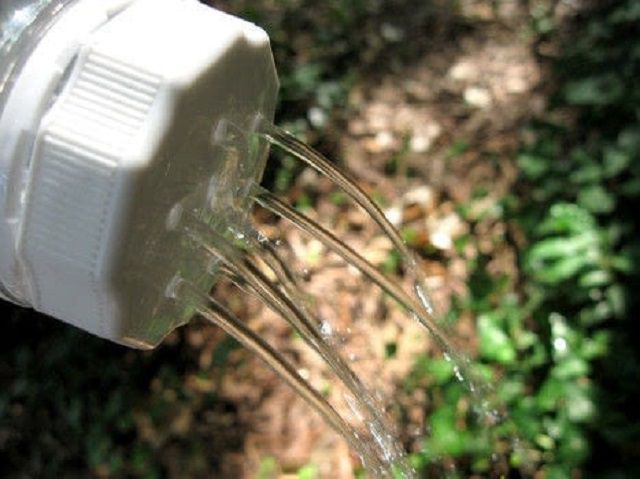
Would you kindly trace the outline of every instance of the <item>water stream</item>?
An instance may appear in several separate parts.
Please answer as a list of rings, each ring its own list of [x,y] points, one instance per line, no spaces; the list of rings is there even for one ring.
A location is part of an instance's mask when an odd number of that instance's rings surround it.
[[[379,401],[380,393],[361,380],[341,353],[323,321],[305,299],[305,294],[294,272],[275,244],[268,240],[247,218],[246,211],[230,202],[214,226],[202,219],[205,215],[186,215],[182,225],[187,238],[210,265],[210,274],[226,276],[242,291],[256,297],[290,325],[306,343],[331,369],[337,382],[344,388],[343,398],[351,415],[334,406],[297,372],[294,365],[246,325],[215,298],[178,276],[169,291],[171,297],[187,303],[204,318],[219,326],[262,359],[341,435],[359,455],[370,477],[413,478],[415,473],[400,442]],[[329,231],[258,185],[250,187],[250,196],[254,202],[290,222],[355,268],[392,298],[414,319],[420,324],[453,365],[456,375],[472,394],[479,395],[481,391],[463,359],[436,320],[436,315],[424,285],[424,276],[413,254],[379,208],[354,181],[319,153],[283,130],[265,121],[259,127],[258,136],[293,155],[329,178],[355,201],[382,230],[399,253],[412,286],[411,294],[379,271],[375,266]],[[490,408],[483,413],[492,417],[496,414]],[[479,397],[475,404],[483,405],[486,401]],[[219,224],[227,225],[221,231]]]
[[[213,297],[204,294],[195,286],[183,280],[178,279],[172,286],[172,295],[177,298],[181,298],[195,305],[199,314],[206,319],[224,330],[241,344],[258,356],[284,380],[349,443],[352,448],[359,454],[368,470],[375,471],[384,471],[386,467],[379,456],[374,453],[360,437],[356,429],[344,420],[321,394],[317,391],[297,372],[296,368],[279,353],[248,327],[236,316]]]
[[[300,293],[289,293],[288,288],[281,288],[271,282],[265,274],[257,267],[257,262],[226,238],[205,225],[194,223],[188,227],[188,236],[213,259],[217,259],[238,275],[260,299],[289,323],[308,344],[331,368],[340,382],[344,385],[351,398],[355,398],[351,403],[355,415],[367,433],[358,435],[362,447],[370,451],[369,455],[384,459],[382,468],[367,467],[378,475],[389,475],[395,470],[402,472],[402,477],[411,477],[412,471],[401,447],[395,439],[393,434],[372,394],[353,371],[341,355],[325,338],[321,330],[321,322],[315,317],[299,302]],[[256,252],[261,251],[251,245],[251,235],[235,233],[236,240],[245,241],[249,251]],[[272,262],[265,256],[265,262]],[[364,454],[363,461],[367,464]]]
[[[398,231],[390,222],[378,206],[358,185],[356,181],[320,153],[291,134],[271,123],[264,121],[261,125],[260,133],[268,141],[284,150],[326,176],[339,187],[360,206],[381,229],[399,253],[407,275],[411,280],[416,301],[409,296],[398,286],[386,278],[372,265],[337,238],[313,221],[289,207],[265,190],[254,193],[254,198],[257,202],[303,229],[312,236],[318,239],[348,262],[357,268],[401,304],[418,323],[427,330],[432,339],[436,341],[443,353],[445,358],[451,362],[458,378],[471,392],[480,394],[484,386],[479,386],[480,381],[470,371],[468,361],[458,351],[436,320],[436,312],[425,288],[426,278],[413,253],[407,246]]]

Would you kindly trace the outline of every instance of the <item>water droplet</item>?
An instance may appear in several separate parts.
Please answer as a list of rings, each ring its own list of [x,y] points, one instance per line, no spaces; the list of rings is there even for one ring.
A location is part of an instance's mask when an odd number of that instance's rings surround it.
[[[322,321],[320,329],[321,333],[326,337],[330,337],[332,336],[334,331],[332,325],[327,321]]]

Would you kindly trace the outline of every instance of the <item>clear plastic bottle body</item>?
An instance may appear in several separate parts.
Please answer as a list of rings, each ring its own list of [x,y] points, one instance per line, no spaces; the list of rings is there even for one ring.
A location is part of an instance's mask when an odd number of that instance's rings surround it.
[[[2,115],[15,82],[34,49],[65,8],[77,0],[1,0],[0,5],[0,118]],[[0,297],[19,304],[25,304],[25,299],[16,295],[11,288],[4,284],[0,276]],[[4,196],[9,189],[9,177],[3,173],[0,177],[0,191]],[[0,214],[5,215],[4,207]]]
[[[3,109],[14,80],[35,46],[63,8],[74,2],[76,0],[1,0],[0,5],[0,115]]]

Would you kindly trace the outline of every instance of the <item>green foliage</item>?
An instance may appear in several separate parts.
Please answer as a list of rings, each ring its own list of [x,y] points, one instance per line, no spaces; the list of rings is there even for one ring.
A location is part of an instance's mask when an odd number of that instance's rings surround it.
[[[317,466],[313,464],[307,464],[298,470],[297,475],[298,479],[315,479],[319,477],[319,472]]]
[[[217,368],[221,368],[228,364],[228,361],[230,354],[241,346],[235,339],[230,336],[226,336],[216,347],[213,353],[213,359],[212,357],[213,366]]]
[[[382,269],[385,273],[390,274],[396,274],[400,267],[402,262],[401,260],[401,256],[397,249],[393,248],[389,252],[382,265]]]
[[[495,392],[510,412],[512,430],[502,424],[490,439],[496,451],[506,435],[517,431],[521,447],[512,451],[509,465],[523,473],[533,467],[547,477],[574,477],[583,474],[600,477],[638,477],[639,458],[634,445],[640,440],[636,405],[640,399],[637,381],[640,365],[636,339],[639,328],[632,319],[638,308],[637,292],[640,281],[640,226],[636,207],[640,202],[640,96],[636,81],[640,76],[640,0],[598,2],[578,18],[555,67],[559,86],[550,106],[549,118],[564,118],[563,122],[540,120],[531,125],[530,132],[535,139],[524,145],[517,159],[522,174],[517,196],[504,203],[513,227],[526,237],[527,245],[520,253],[521,272],[518,278],[495,277],[487,272],[488,257],[481,256],[473,262],[468,296],[455,302],[454,314],[472,313],[477,319],[479,364],[489,368],[491,378],[499,378]],[[468,420],[462,396],[455,396],[460,384],[441,362],[418,361],[406,385],[440,389],[433,395],[430,415],[431,435],[425,439],[424,450],[413,458],[415,464],[424,468],[436,457],[456,457],[459,464],[471,463],[470,471],[481,472],[479,460],[486,451],[476,448],[475,438],[482,434],[482,428]],[[554,28],[550,11],[538,8],[531,16],[536,35],[545,36]]]
[[[502,326],[499,316],[495,314],[487,313],[479,316],[477,325],[480,347],[480,353],[482,357],[490,361],[495,361],[499,363],[508,364],[513,363],[516,358],[516,351],[509,337]]]
[[[536,125],[533,130],[538,140],[524,150],[519,159],[529,189],[517,214],[532,242],[523,258],[530,294],[536,298],[533,316],[541,330],[553,364],[538,373],[538,406],[548,413],[554,413],[553,425],[566,431],[560,436],[548,434],[553,441],[553,470],[574,470],[579,467],[602,474],[630,477],[637,475],[638,456],[628,449],[633,436],[638,441],[637,416],[631,407],[640,397],[631,383],[640,363],[631,340],[637,329],[631,319],[638,308],[637,296],[639,251],[637,240],[640,230],[634,206],[640,198],[640,118],[640,98],[636,84],[640,69],[640,40],[637,21],[640,5],[637,0],[618,2],[602,2],[580,23],[557,66],[562,84],[554,103],[555,108],[572,108],[576,116],[573,123]],[[600,456],[587,458],[589,444]],[[621,404],[627,404],[627,416],[618,412]]]
[[[275,477],[277,472],[278,467],[277,462],[273,457],[269,456],[262,459],[257,473],[256,475],[257,479],[270,479]]]

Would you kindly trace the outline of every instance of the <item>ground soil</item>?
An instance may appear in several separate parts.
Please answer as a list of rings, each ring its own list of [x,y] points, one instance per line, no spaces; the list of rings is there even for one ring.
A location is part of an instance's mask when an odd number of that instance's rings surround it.
[[[542,72],[533,50],[526,22],[529,17],[518,2],[499,2],[500,8],[490,8],[490,2],[462,2],[461,19],[474,28],[464,28],[439,44],[427,46],[411,64],[390,65],[384,73],[361,83],[350,93],[350,108],[341,131],[328,132],[330,142],[338,145],[339,157],[368,192],[381,199],[387,216],[400,228],[412,230],[410,245],[421,251],[422,265],[428,276],[429,287],[441,311],[446,311],[452,295],[465,295],[469,260],[482,251],[493,258],[489,271],[513,273],[515,266],[514,250],[505,239],[508,227],[499,213],[499,200],[511,189],[517,176],[512,159],[522,137],[522,124],[543,109]],[[424,398],[419,392],[409,396],[400,387],[418,353],[439,354],[428,338],[391,301],[315,241],[261,210],[254,217],[268,238],[285,240],[288,245],[282,252],[299,276],[323,318],[330,323],[341,339],[340,350],[362,377],[382,391],[395,412],[401,409],[400,436],[409,449],[419,446],[413,443],[423,421]],[[215,372],[212,380],[195,379],[190,387],[211,390],[234,407],[234,426],[221,430],[239,432],[221,454],[219,477],[256,477],[260,470],[269,477],[264,458],[275,457],[275,477],[292,477],[304,464],[316,464],[320,477],[351,478],[359,463],[350,448],[322,420],[260,361],[239,348],[231,352],[223,369]],[[294,204],[305,194],[318,199],[312,210],[304,211],[332,230],[372,262],[382,267],[389,259],[392,247],[366,216],[355,208],[336,200],[333,185],[310,170],[301,174],[286,199]],[[229,285],[221,285],[216,293],[258,333],[298,364],[299,370],[312,384],[331,398],[339,394],[327,369],[274,313]],[[186,333],[188,341],[201,351],[202,367],[209,368],[213,352],[225,335],[195,326]],[[467,354],[474,355],[474,318],[460,318],[455,335]],[[462,248],[458,240],[467,235],[480,239]],[[385,352],[389,344],[395,345],[395,358],[384,360]],[[215,441],[225,443],[224,435]]]

